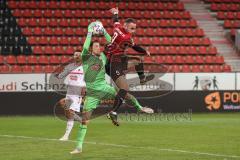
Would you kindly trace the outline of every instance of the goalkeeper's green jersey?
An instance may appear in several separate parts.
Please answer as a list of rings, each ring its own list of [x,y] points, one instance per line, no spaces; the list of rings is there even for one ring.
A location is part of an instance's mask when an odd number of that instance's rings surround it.
[[[107,63],[107,59],[104,53],[101,53],[100,56],[98,56],[94,55],[89,52],[90,42],[91,44],[92,34],[90,33],[89,32],[84,43],[83,49],[81,54],[83,66],[84,74],[84,79],[86,83],[86,88],[97,88],[102,85],[104,85],[107,83],[105,79],[105,64]],[[107,41],[110,42],[111,40],[111,39],[110,35],[106,32],[104,35]]]

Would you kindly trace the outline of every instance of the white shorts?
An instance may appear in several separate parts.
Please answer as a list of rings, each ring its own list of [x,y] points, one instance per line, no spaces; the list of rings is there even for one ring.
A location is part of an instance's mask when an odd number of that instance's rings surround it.
[[[82,98],[81,96],[73,95],[66,95],[66,104],[67,108],[68,108],[76,112],[80,112],[81,102],[82,102]]]

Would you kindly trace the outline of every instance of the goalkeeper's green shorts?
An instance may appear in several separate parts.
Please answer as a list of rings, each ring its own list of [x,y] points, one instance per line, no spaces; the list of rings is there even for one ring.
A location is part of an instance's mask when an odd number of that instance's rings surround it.
[[[93,110],[97,108],[101,101],[102,100],[114,99],[117,93],[116,89],[113,87],[107,84],[99,86],[98,86],[95,88],[87,88],[87,92],[84,103],[83,111],[88,112]]]

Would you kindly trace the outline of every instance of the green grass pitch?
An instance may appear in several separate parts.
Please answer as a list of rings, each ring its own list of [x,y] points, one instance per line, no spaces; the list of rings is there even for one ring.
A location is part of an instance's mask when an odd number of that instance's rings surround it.
[[[65,122],[50,116],[30,116],[0,117],[0,160],[90,160],[168,160],[221,160],[240,159],[240,113],[222,113],[218,114],[192,114],[192,120],[178,121],[170,120],[172,121],[163,120],[143,122],[129,121],[123,120],[120,127],[113,126],[109,120],[103,117],[92,120],[89,126],[85,141],[83,153],[79,155],[71,155],[68,153],[74,149],[77,130],[79,125],[76,122],[71,135],[71,140],[66,142],[61,142],[56,140],[62,136],[65,130]]]

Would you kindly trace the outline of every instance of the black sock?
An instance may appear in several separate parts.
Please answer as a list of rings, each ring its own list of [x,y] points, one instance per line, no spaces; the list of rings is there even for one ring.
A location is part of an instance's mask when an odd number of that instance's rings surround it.
[[[113,106],[113,110],[111,111],[116,112],[117,112],[117,111],[120,107],[123,102],[123,100],[124,100],[127,93],[127,91],[123,89],[120,89],[117,94],[115,98],[114,105]]]
[[[142,62],[137,65],[135,65],[135,69],[139,77],[139,79],[143,79],[145,77],[144,72],[144,66]]]

